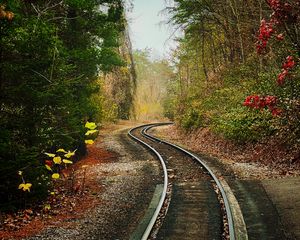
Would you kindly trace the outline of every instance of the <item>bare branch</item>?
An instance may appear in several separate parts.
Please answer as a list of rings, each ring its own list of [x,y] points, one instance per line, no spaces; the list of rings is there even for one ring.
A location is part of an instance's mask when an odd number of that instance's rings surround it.
[[[40,73],[32,69],[30,70],[35,73],[50,83],[52,83],[52,81],[47,78],[47,77]]]

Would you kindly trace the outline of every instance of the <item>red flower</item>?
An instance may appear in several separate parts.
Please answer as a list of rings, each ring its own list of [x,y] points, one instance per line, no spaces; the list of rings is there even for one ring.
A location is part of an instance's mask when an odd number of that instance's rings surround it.
[[[286,59],[286,61],[283,65],[283,69],[288,70],[294,67],[296,63],[295,62],[292,56],[288,56]]]
[[[277,102],[277,98],[274,96],[267,96],[251,95],[252,96],[247,96],[243,104],[245,106],[256,109],[262,109],[266,108],[270,110],[273,116],[277,116],[281,114],[281,112],[283,111],[276,107]]]
[[[53,161],[49,160],[45,160],[45,164],[49,166],[50,167],[54,166],[53,165]]]
[[[265,100],[266,105],[271,106],[271,105],[275,105],[277,101],[277,98],[274,96],[267,96],[266,95]]]
[[[285,70],[281,70],[283,71],[278,75],[277,79],[277,83],[280,85],[284,84],[286,76],[288,75],[288,71],[284,69]]]
[[[243,104],[245,106],[251,106],[252,104],[252,96],[247,96]]]
[[[281,5],[280,0],[268,0],[268,3],[273,10],[275,11],[279,9],[280,9]]]
[[[289,69],[290,71],[296,64],[295,60],[294,60],[293,56],[288,56],[286,59],[285,63],[283,64],[281,73],[278,75],[277,79],[277,83],[280,85],[284,84],[286,78],[289,73]]]
[[[269,23],[264,19],[262,19],[259,31],[258,39],[257,44],[257,52],[260,53],[266,48],[268,41],[271,37],[274,32],[273,25],[270,21]]]
[[[271,112],[273,116],[277,116],[281,115],[282,111],[281,109],[277,108],[273,108],[271,111]]]

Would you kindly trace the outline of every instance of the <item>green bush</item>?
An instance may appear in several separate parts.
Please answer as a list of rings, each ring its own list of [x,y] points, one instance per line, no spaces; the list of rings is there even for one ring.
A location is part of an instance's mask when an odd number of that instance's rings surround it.
[[[85,154],[84,134],[85,130],[83,124],[88,119],[95,119],[98,110],[97,105],[90,97],[99,91],[96,81],[99,71],[110,71],[113,67],[121,65],[121,56],[118,51],[120,35],[124,29],[123,8],[122,1],[118,0],[108,1],[88,1],[68,0],[49,8],[48,3],[44,1],[35,1],[35,7],[26,1],[11,0],[0,4],[1,11],[10,11],[16,16],[10,19],[0,18],[0,41],[1,52],[0,57],[1,80],[0,89],[1,94],[0,139],[0,211],[13,210],[23,205],[42,200],[47,192],[47,180],[42,177],[45,172],[44,162],[45,156],[41,153],[55,151],[61,147],[72,150],[77,149],[76,157]],[[17,171],[22,171],[28,182],[32,183],[32,190],[29,194],[17,189],[21,181]],[[39,17],[36,13],[36,9],[47,9]],[[105,5],[108,11],[105,13],[99,10],[100,5]]]
[[[28,148],[24,148],[24,146],[10,142],[8,142],[6,150],[4,152],[1,148],[0,155],[6,161],[0,161],[0,200],[0,207],[1,211],[15,211],[16,209],[26,207],[25,205],[34,202],[40,201],[47,196],[48,184],[48,179],[42,177],[46,172],[46,170],[42,164],[38,161],[38,157],[39,153],[35,147]],[[25,193],[17,188],[21,182],[22,182],[18,173],[19,170],[23,170],[26,181],[32,183],[34,187],[30,193]]]
[[[257,110],[248,109],[242,106],[232,109],[226,113],[214,118],[213,120],[212,129],[215,133],[223,135],[226,138],[241,143],[248,141],[256,141],[264,137],[272,134],[275,130],[272,123],[273,116],[266,110],[261,111]]]
[[[186,130],[189,130],[201,127],[203,127],[204,121],[202,113],[199,110],[195,108],[189,108],[182,116],[179,121],[180,121],[180,125]]]
[[[165,98],[163,102],[164,116],[173,121],[175,118],[175,111],[176,111],[175,107],[177,106],[175,106],[176,102],[175,104],[175,99],[169,98]]]

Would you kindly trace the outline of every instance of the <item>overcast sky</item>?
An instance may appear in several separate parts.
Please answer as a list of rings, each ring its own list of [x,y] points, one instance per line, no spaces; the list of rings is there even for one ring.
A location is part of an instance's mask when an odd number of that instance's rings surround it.
[[[160,24],[161,22],[166,20],[166,16],[161,15],[161,10],[163,10],[165,6],[164,0],[133,0],[134,7],[132,11],[128,13],[129,21],[130,33],[133,46],[134,49],[140,49],[149,48],[153,49],[154,58],[159,57],[167,56],[170,51],[170,48],[174,48],[175,44],[174,41],[167,39],[171,36],[172,32],[166,24]]]

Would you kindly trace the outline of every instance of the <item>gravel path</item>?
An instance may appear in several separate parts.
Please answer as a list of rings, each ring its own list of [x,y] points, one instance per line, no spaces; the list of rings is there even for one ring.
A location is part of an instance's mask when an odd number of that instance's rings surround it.
[[[180,145],[184,145],[184,148],[191,149],[199,156],[220,176],[225,179],[232,190],[242,211],[248,234],[248,239],[285,239],[289,240],[300,239],[300,206],[299,201],[300,197],[299,176],[299,170],[292,171],[287,174],[283,174],[271,165],[261,164],[258,162],[244,162],[239,158],[239,154],[235,152],[230,153],[231,159],[227,157],[221,158],[228,155],[219,155],[217,159],[201,153],[212,154],[206,148],[202,148],[206,140],[198,136],[191,137],[191,135],[186,136],[177,134],[173,127],[166,126],[152,130],[152,134],[158,135],[162,138]]]
[[[47,227],[40,234],[26,239],[30,240],[43,239],[60,240],[103,239],[123,239],[129,239],[130,235],[135,229],[139,221],[143,216],[151,200],[156,184],[162,180],[159,174],[159,166],[157,160],[152,157],[145,149],[127,137],[127,130],[128,126],[118,126],[118,129],[103,134],[98,137],[101,141],[96,142],[96,147],[103,148],[109,151],[116,153],[118,157],[112,162],[97,164],[88,170],[92,176],[96,176],[97,182],[103,187],[101,192],[95,193],[97,200],[96,206],[86,211],[84,215],[78,218],[66,220],[70,223],[66,226],[65,222],[58,222],[52,226]]]

